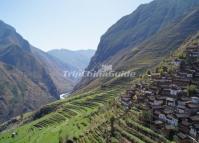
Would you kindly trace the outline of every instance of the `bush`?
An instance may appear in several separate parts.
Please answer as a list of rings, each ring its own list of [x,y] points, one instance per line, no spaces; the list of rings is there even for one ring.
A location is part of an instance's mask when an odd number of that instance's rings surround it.
[[[180,59],[185,59],[186,57],[187,56],[183,53],[181,54],[179,54],[178,57]]]
[[[193,96],[197,91],[197,86],[193,85],[189,85],[187,88],[188,96]]]
[[[141,119],[146,122],[150,122],[152,119],[152,113],[149,111],[143,111],[141,115],[140,116]]]
[[[149,69],[147,72],[148,75],[151,75],[151,71]]]
[[[193,40],[192,44],[197,46],[198,44],[198,40]]]

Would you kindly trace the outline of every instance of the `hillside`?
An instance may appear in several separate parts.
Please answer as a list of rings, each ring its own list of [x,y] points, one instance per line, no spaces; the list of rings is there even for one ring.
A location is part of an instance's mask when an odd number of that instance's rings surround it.
[[[68,65],[70,65],[70,66],[75,68],[77,70],[83,71],[88,65],[91,58],[94,55],[95,51],[96,50],[81,50],[73,51],[62,49],[58,50],[54,49],[56,50],[52,50],[48,52],[51,56],[53,56],[57,58]]]
[[[59,99],[59,94],[63,92],[69,92],[72,88],[74,86],[74,82],[70,79],[64,78],[64,70],[68,70],[68,66],[66,64],[59,62],[52,57],[45,53],[33,47],[17,33],[15,29],[1,21],[0,22],[0,62],[1,66],[0,70],[1,74],[0,79],[1,83],[0,106],[2,110],[0,117],[0,122],[5,121],[17,115],[37,109],[41,106],[53,101]]]
[[[108,64],[113,65],[114,70],[131,70],[140,72],[147,68],[151,67],[157,64],[163,58],[171,52],[171,50],[177,48],[185,39],[198,30],[197,20],[198,14],[193,9],[199,5],[199,1],[195,0],[185,1],[187,0],[170,0],[166,1],[160,0],[155,0],[153,2],[139,6],[132,14],[126,16],[121,19],[108,30],[101,38],[98,48],[87,69],[87,70],[91,71],[93,70],[97,71],[102,64]],[[75,88],[76,91],[86,86],[92,88],[95,84],[95,86],[101,84],[99,79],[96,80],[92,78],[84,78]]]
[[[31,49],[32,53],[33,53],[46,69],[52,78],[52,79],[56,86],[59,92],[59,93],[63,93],[70,92],[73,88],[77,82],[79,80],[71,77],[64,77],[64,72],[67,71],[73,71],[77,69],[61,61],[55,57],[52,56],[47,53],[44,52],[34,47],[31,47]]]
[[[81,82],[75,87],[75,92],[70,96],[63,100],[52,102],[33,111],[11,119],[0,125],[0,143],[110,143],[190,143],[199,141],[199,31],[199,0],[155,0],[148,4],[142,5],[133,13],[123,18],[109,29],[102,37],[98,49],[86,70],[95,72],[99,70],[103,64],[109,65],[113,65],[113,72],[124,71],[134,71],[138,73],[135,77],[123,77],[83,78]],[[0,49],[0,74],[4,75],[2,81],[4,81],[1,86],[4,92],[0,99],[0,113],[6,117],[7,115],[4,110],[12,112],[8,109],[15,108],[18,112],[18,106],[25,105],[26,109],[32,102],[29,96],[24,96],[24,88],[30,95],[33,84],[39,89],[36,94],[40,93],[45,101],[46,96],[55,99],[51,93],[58,90],[56,82],[61,82],[61,78],[51,77],[60,75],[55,73],[53,67],[60,67],[60,71],[67,69],[74,70],[70,65],[58,66],[60,62],[57,58],[48,55],[29,45],[24,41],[20,46],[11,46]],[[39,73],[35,75],[31,76],[30,72],[37,72],[32,69],[27,71],[29,65],[33,66]],[[40,71],[43,71],[46,81],[40,75]],[[10,100],[15,106],[9,107]],[[21,99],[20,103],[15,99]],[[10,61],[11,57],[16,59]],[[54,66],[49,68],[49,64]],[[49,81],[51,86],[49,91]],[[35,95],[39,101],[41,99]],[[10,50],[15,51],[10,53]],[[20,98],[11,97],[16,96]]]
[[[157,143],[161,142],[166,143],[170,143],[171,141],[191,143],[196,138],[192,132],[188,133],[180,127],[187,123],[191,128],[197,126],[198,118],[197,112],[198,110],[197,99],[199,86],[198,85],[198,56],[199,34],[195,34],[191,39],[187,40],[169,56],[159,65],[149,73],[145,74],[140,78],[134,79],[119,80],[116,84],[109,84],[108,86],[94,89],[89,92],[69,97],[65,100],[56,102],[45,106],[35,112],[29,114],[25,114],[23,120],[17,118],[0,126],[0,130],[7,128],[20,125],[20,127],[11,129],[3,132],[0,136],[0,142],[4,143],[9,142],[17,143],[21,142],[38,143],[42,142],[47,143],[63,143],[67,142],[84,143],[100,143],[110,142],[113,143],[129,142],[146,143]],[[182,111],[183,106],[178,106],[178,104],[174,104],[174,100],[180,103],[185,100],[186,104],[184,112],[192,113],[190,116],[185,115]],[[187,76],[194,72],[195,70],[194,76]],[[165,118],[157,115],[164,114]],[[172,88],[175,84],[178,88]],[[166,102],[162,102],[162,100],[169,100]],[[173,90],[177,90],[179,92],[173,92]],[[179,119],[179,124],[175,122]],[[180,110],[174,110],[177,108],[182,109]],[[191,87],[194,86],[194,91]],[[163,106],[159,105],[166,104]]]
[[[48,95],[46,95],[46,91],[42,90],[39,86],[26,76],[20,71],[15,68],[11,67],[13,66],[6,65],[1,62],[0,63],[0,75],[1,73],[0,80],[0,85],[1,89],[0,92],[0,122],[6,121],[13,117],[20,115],[25,112],[27,112],[37,109],[35,108],[45,104],[46,104],[50,102],[55,101],[55,98]]]
[[[41,109],[29,114],[25,114],[23,120],[17,118],[0,126],[0,130],[21,125],[17,128],[12,128],[3,132],[0,136],[0,143],[10,142],[17,143],[21,142],[38,143],[42,142],[47,143],[64,143],[68,141],[79,143],[100,143],[98,142],[104,143],[108,141],[112,143],[128,142],[149,143],[159,143],[157,142],[170,143],[172,139],[180,143],[181,143],[181,136],[180,131],[176,132],[176,125],[174,121],[169,122],[169,121],[178,115],[181,119],[183,113],[174,115],[170,117],[169,115],[175,112],[169,110],[174,110],[173,105],[168,102],[159,102],[160,101],[176,97],[169,94],[163,90],[157,90],[161,87],[166,90],[165,84],[171,89],[172,82],[168,82],[172,77],[174,83],[184,89],[180,92],[179,97],[185,100],[190,100],[187,104],[192,104],[191,101],[191,97],[195,97],[199,93],[194,93],[190,96],[187,95],[188,91],[187,88],[189,83],[186,77],[178,76],[182,74],[186,75],[185,71],[190,72],[194,70],[192,68],[198,69],[198,63],[196,64],[195,58],[189,57],[190,53],[188,52],[194,48],[198,51],[198,33],[197,35],[183,43],[177,50],[173,52],[172,56],[168,56],[162,63],[150,72],[150,74],[144,74],[141,78],[133,79],[118,80],[116,84],[112,83],[104,87],[94,89],[89,92],[75,95],[67,98],[66,100],[58,101],[43,107]],[[163,112],[168,114],[168,122],[161,120],[162,121],[157,120],[157,114]],[[198,73],[196,77],[191,77],[192,84],[197,84],[198,89]],[[180,68],[175,64],[180,60],[186,68]],[[159,104],[163,104],[168,103],[168,105],[162,106],[160,108]],[[196,111],[194,105],[189,108],[193,108],[194,114]],[[187,143],[189,143],[190,138],[186,138]],[[196,66],[192,66],[194,62]],[[165,111],[161,109],[165,107]],[[176,113],[179,110],[175,110]]]

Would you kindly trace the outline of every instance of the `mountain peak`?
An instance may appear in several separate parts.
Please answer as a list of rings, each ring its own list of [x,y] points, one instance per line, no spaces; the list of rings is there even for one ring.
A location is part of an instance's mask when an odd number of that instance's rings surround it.
[[[5,23],[4,21],[0,20],[0,29],[5,29],[3,30],[7,29],[6,30],[16,31],[17,30],[13,27]]]

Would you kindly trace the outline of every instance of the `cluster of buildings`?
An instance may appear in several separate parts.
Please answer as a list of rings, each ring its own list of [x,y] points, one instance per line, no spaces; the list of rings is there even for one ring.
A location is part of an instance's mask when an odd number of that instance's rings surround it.
[[[184,143],[193,142],[199,142],[199,59],[199,47],[196,45],[192,45],[187,48],[184,54],[187,55],[182,59],[177,59],[173,60],[170,64],[176,67],[172,73],[165,72],[161,73],[153,73],[148,75],[149,81],[147,82],[142,81],[138,84],[131,90],[128,90],[126,94],[121,96],[121,102],[123,106],[127,109],[131,108],[131,106],[135,104],[140,106],[144,105],[146,110],[151,111],[152,117],[152,126],[157,130],[161,131],[165,134],[168,135],[172,133],[172,137],[178,142],[186,142]]]

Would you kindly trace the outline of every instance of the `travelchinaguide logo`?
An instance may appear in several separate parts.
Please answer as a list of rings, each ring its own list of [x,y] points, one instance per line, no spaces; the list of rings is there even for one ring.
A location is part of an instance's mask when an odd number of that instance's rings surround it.
[[[113,66],[111,65],[101,65],[99,69],[95,71],[96,70],[86,71],[64,71],[64,76],[67,77],[79,78],[86,77],[91,77],[95,78],[100,77],[135,77],[136,75],[136,73],[131,71],[114,71]]]

